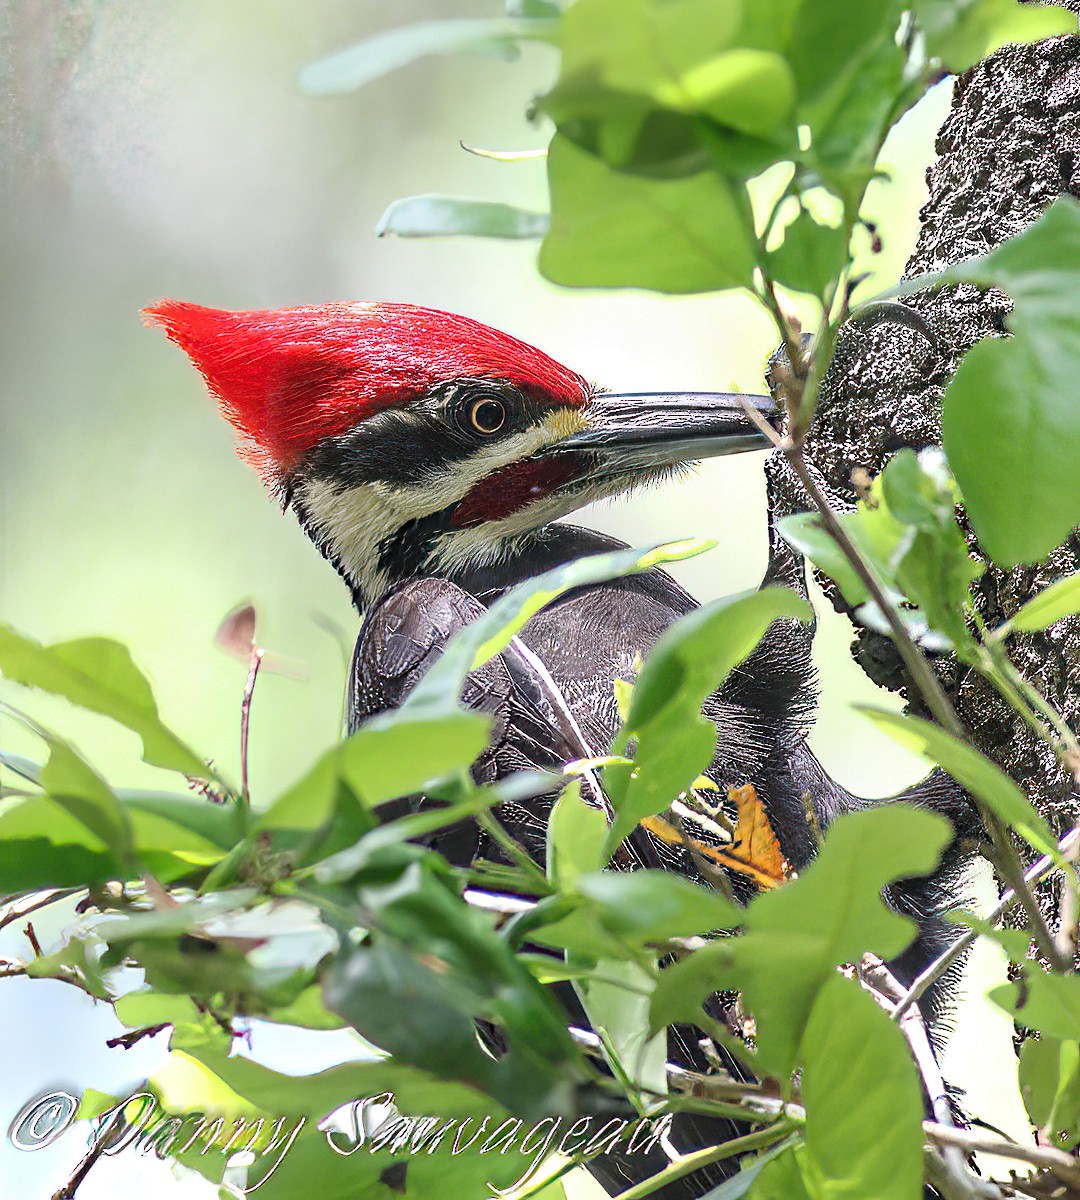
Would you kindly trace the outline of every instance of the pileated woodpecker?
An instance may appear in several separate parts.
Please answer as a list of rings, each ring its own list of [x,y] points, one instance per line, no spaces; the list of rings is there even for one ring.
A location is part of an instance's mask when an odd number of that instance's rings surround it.
[[[462,316],[401,304],[353,303],[250,312],[225,311],[165,300],[144,314],[189,355],[241,439],[241,452],[343,577],[363,618],[347,696],[350,726],[401,702],[453,635],[506,589],[565,561],[622,545],[613,539],[557,520],[595,500],[664,480],[700,458],[768,447],[737,396],[713,393],[612,395],[525,343]],[[509,649],[470,678],[465,700],[495,716],[492,743],[473,769],[479,778],[495,778],[526,767],[560,768],[566,760],[606,751],[618,724],[613,680],[633,678],[636,663],[670,624],[697,604],[671,577],[658,571],[574,591],[531,619]],[[809,796],[822,828],[839,814],[875,803],[850,794],[827,775],[805,742],[816,702],[809,629],[781,620],[704,707],[720,733],[710,775],[720,785],[755,784],[786,857],[800,869],[815,851],[804,798]],[[939,913],[951,902],[958,864],[955,851],[933,877],[897,884],[889,901],[919,922],[920,936],[892,970],[908,982],[949,937]],[[963,819],[967,807],[952,782],[937,772],[899,797]],[[800,564],[771,530],[767,579],[803,587]],[[525,809],[505,814],[519,838],[543,853],[543,814]],[[640,862],[691,871],[679,853],[641,836],[634,843]],[[461,865],[479,849],[477,830],[447,833],[438,848]],[[700,1195],[703,1184],[696,1176],[664,1195]],[[776,404],[768,397],[750,397],[763,415],[777,421]],[[605,1183],[625,1186],[627,1165],[614,1163]]]

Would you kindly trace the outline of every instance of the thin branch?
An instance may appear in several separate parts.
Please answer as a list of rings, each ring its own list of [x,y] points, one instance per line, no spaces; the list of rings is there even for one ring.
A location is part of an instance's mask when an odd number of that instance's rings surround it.
[[[67,888],[69,889],[49,889],[43,892],[35,892],[14,901],[0,919],[0,929],[32,913],[74,893],[82,889]]]
[[[899,1020],[899,1026],[910,1049],[936,1120],[943,1127],[956,1128],[952,1108],[941,1072],[932,1048],[922,1014],[917,1006],[912,1006]],[[903,989],[881,959],[867,953],[858,965],[857,973],[859,981],[888,1012],[903,994]],[[968,1173],[964,1154],[954,1147],[946,1146],[943,1155],[944,1165],[957,1190],[966,1185]]]
[[[45,957],[32,922],[28,922],[23,931],[29,942],[36,958]]]
[[[956,1148],[966,1154],[984,1153],[1025,1162],[1049,1171],[1072,1188],[1080,1188],[1080,1163],[1070,1154],[1056,1148],[1025,1145],[987,1136],[980,1132],[971,1130],[963,1130],[924,1120],[923,1129],[928,1140],[940,1146]]]
[[[957,739],[966,740],[966,731],[947,696],[937,675],[910,635],[897,608],[869,565],[864,560],[814,477],[800,445],[788,437],[780,437],[749,404],[744,402],[744,410],[786,458],[813,504],[825,528],[888,623],[891,634],[911,679],[923,697],[938,724]],[[976,797],[972,797],[992,843],[995,868],[1023,906],[1035,941],[1040,951],[1057,971],[1068,971],[1072,965],[1058,951],[1039,905],[1024,880],[1023,867],[1007,830],[1000,818]]]
[[[894,1019],[898,1019],[925,994],[929,987],[941,977],[958,957],[977,939],[978,931],[970,928],[948,947],[918,975],[897,1005],[893,1013]],[[1028,868],[1023,877],[1027,884],[1036,883],[1057,868],[1057,863],[1048,855],[1044,855]],[[991,924],[996,924],[1017,901],[1014,891],[1008,887],[986,919]],[[1074,855],[1080,845],[1080,831],[1073,829],[1059,841],[1059,850],[1064,857]]]
[[[241,708],[240,752],[241,762],[241,807],[246,814],[250,808],[249,775],[248,771],[250,714],[254,689],[265,652],[262,648],[252,642],[249,670],[245,686]]]
[[[129,1049],[143,1039],[155,1036],[159,1033],[172,1028],[172,1024],[167,1022],[136,1029],[106,1040],[105,1045],[110,1048],[118,1048]]]

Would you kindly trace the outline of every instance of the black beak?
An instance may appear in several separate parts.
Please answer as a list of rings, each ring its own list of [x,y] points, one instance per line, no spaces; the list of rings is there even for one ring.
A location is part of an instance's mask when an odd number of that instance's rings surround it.
[[[747,403],[770,424],[776,424],[781,413],[778,404],[771,397],[702,392],[698,393],[657,393],[595,394],[585,410],[591,428],[572,435],[547,450],[544,454],[583,453],[597,456],[595,476],[660,468],[717,456],[770,448],[771,442],[745,411]]]

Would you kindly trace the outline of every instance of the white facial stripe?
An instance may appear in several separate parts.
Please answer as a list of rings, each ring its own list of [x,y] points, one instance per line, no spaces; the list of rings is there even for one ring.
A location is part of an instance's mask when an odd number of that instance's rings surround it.
[[[323,479],[299,481],[295,497],[310,520],[315,537],[326,544],[346,575],[371,599],[381,594],[391,582],[378,570],[378,545],[407,523],[436,513],[458,502],[481,481],[499,469],[527,457],[587,427],[585,418],[577,409],[563,408],[547,414],[541,422],[521,433],[484,445],[465,459],[449,463],[442,474],[412,486],[391,486],[377,482],[339,490]],[[514,528],[504,536],[513,537],[555,518],[536,513],[545,497],[509,518]],[[489,541],[501,535],[493,530],[505,522],[489,522],[477,527]],[[581,505],[564,497],[555,515],[560,516]],[[480,550],[481,538],[469,539],[467,562]],[[488,546],[488,555],[478,561],[500,556],[501,548]]]

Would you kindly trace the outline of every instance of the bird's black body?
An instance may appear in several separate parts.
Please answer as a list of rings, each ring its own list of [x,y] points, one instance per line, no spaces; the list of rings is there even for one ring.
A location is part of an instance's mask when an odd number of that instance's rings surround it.
[[[619,725],[613,680],[633,678],[637,656],[644,657],[667,627],[697,604],[667,573],[657,570],[571,592],[532,618],[507,650],[469,678],[463,700],[495,718],[490,746],[473,768],[478,781],[489,781],[526,768],[558,770],[566,760],[606,752]],[[757,788],[786,857],[798,870],[810,862],[815,846],[803,798],[809,796],[822,829],[838,816],[874,803],[850,794],[827,775],[805,741],[816,698],[809,631],[795,622],[780,621],[704,706],[719,732],[718,749],[709,774],[721,787],[750,782]],[[513,585],[571,559],[621,547],[614,539],[570,525],[553,525],[539,531],[528,549],[491,570],[462,571],[453,578],[422,577],[391,588],[368,612],[356,647],[347,699],[349,727],[402,702],[454,633]],[[955,905],[960,864],[954,848],[935,876],[894,886],[889,902],[919,923],[919,937],[891,968],[907,984],[950,940],[942,910]],[[654,1151],[651,1158],[608,1156],[589,1165],[603,1185],[616,1192],[665,1166],[664,1156]],[[966,819],[966,801],[951,780],[937,772],[899,797],[946,813],[960,824]],[[536,856],[543,857],[549,799],[500,813],[504,823]],[[683,1151],[736,1136],[746,1129],[731,1122],[686,1117],[676,1123],[673,1141]],[[434,845],[461,866],[489,850],[476,826],[458,826],[439,835]],[[679,851],[639,832],[633,843],[638,864],[695,873],[692,863]],[[670,1185],[658,1194],[670,1200],[700,1196],[731,1172],[732,1164],[723,1163]],[[690,1030],[677,1027],[672,1033],[671,1056],[696,1070],[708,1068]],[[770,576],[793,575],[793,565],[775,548]],[[940,1015],[945,1000],[940,987],[923,1002],[929,1016]],[[733,1060],[726,1065],[737,1076],[741,1069]],[[563,999],[575,1003],[568,988]]]
[[[592,502],[663,480],[697,459],[769,447],[768,423],[783,423],[783,409],[773,397],[710,393],[608,393],[527,343],[465,317],[408,304],[340,303],[238,313],[164,300],[145,314],[189,355],[239,436],[246,457],[345,581],[364,616],[347,697],[350,726],[401,704],[454,634],[511,586],[580,556],[616,548],[611,538],[556,522]],[[633,679],[636,664],[671,624],[696,606],[692,598],[663,572],[651,572],[569,593],[532,618],[504,652],[468,677],[464,700],[494,717],[491,744],[473,767],[478,780],[501,778],[526,768],[560,769],[568,760],[606,753],[617,727],[615,679]],[[754,784],[787,859],[799,870],[814,856],[815,832],[843,813],[873,803],[851,795],[827,776],[805,742],[816,702],[809,628],[779,620],[703,707],[719,734],[710,774],[719,786]],[[908,982],[948,936],[940,911],[955,902],[956,845],[933,877],[897,883],[888,898],[895,908],[916,918],[920,933],[893,971]],[[951,815],[966,833],[971,818],[963,794],[946,778],[934,774],[901,797]],[[615,866],[659,866],[694,875],[693,861],[639,829]],[[549,797],[499,814],[535,856],[543,855]],[[647,1161],[609,1156],[591,1167],[615,1191],[666,1165],[660,1154]],[[726,1141],[739,1131],[736,1124],[680,1117],[672,1139],[680,1149]],[[770,567],[765,579],[805,590],[801,564],[770,527]],[[453,863],[466,866],[485,849],[475,826],[440,833],[436,843]],[[665,1196],[699,1197],[731,1167],[719,1166],[665,1189]],[[697,1069],[706,1068],[692,1030],[675,1028],[671,1056]],[[923,1001],[929,1016],[940,1003],[940,987]],[[817,821],[807,821],[806,795]]]

